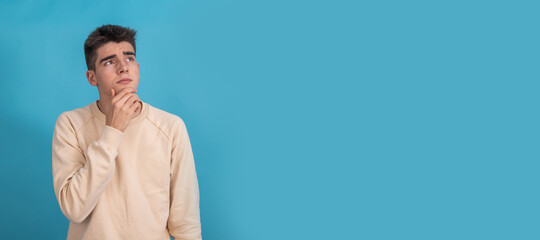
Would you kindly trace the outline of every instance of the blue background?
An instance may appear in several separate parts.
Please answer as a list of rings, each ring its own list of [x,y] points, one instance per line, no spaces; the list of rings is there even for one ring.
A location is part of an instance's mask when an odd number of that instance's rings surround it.
[[[86,81],[83,43],[89,33],[98,26],[109,23],[128,26],[138,30],[137,52],[141,75],[139,94],[144,101],[184,118],[190,134],[200,183],[203,238],[209,240],[336,239],[540,239],[539,156],[539,5],[534,1],[309,1],[294,0],[252,1],[232,0],[228,1],[165,1],[153,3],[146,1],[2,1],[0,5],[0,130],[2,136],[0,170],[0,239],[65,239],[69,223],[59,209],[53,190],[51,164],[51,142],[55,120],[61,112],[88,105],[98,98],[97,90]]]

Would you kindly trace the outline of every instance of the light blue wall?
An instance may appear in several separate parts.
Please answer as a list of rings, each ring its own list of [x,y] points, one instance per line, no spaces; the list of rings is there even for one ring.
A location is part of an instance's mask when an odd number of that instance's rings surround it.
[[[86,82],[83,42],[95,27],[109,23],[129,26],[138,30],[137,52],[141,75],[139,94],[144,101],[182,117],[186,122],[192,141],[200,184],[203,235],[206,240],[346,239],[540,239],[539,159],[539,5],[529,1],[296,1],[233,1],[165,1],[158,3],[147,1],[100,1],[81,3],[74,1],[1,1],[0,6],[0,130],[2,135],[0,170],[0,239],[65,239],[68,223],[60,211],[53,192],[51,166],[51,141],[55,120],[61,112],[84,106],[97,99],[97,90]]]

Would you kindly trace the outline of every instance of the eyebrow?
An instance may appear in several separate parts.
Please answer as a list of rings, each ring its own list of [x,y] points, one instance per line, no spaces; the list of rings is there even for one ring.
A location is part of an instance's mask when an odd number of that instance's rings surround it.
[[[115,54],[108,56],[100,60],[99,64],[100,64],[105,61],[116,57],[116,54]],[[136,56],[135,52],[127,51],[123,52],[124,55],[131,55]]]

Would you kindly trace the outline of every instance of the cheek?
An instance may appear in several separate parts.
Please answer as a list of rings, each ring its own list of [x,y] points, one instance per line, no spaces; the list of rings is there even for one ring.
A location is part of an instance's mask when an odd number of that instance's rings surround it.
[[[101,72],[100,74],[96,75],[96,80],[98,85],[100,85],[104,87],[109,86],[112,84],[110,80],[111,79],[115,76],[110,76],[113,75],[105,72]]]
[[[138,64],[134,64],[131,69],[133,72],[138,74],[139,72],[139,65]]]
[[[130,70],[131,74],[129,75],[132,75],[135,79],[137,82],[137,84],[140,77],[139,68],[138,66],[133,66]]]

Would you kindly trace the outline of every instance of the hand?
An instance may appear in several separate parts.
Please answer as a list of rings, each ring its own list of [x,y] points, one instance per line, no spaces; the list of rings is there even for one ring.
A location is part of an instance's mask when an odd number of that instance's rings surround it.
[[[134,93],[138,90],[131,88],[123,88],[117,95],[114,89],[111,89],[111,103],[109,110],[106,114],[106,125],[113,127],[123,132],[127,127],[134,113],[138,111],[141,105],[139,97]]]

